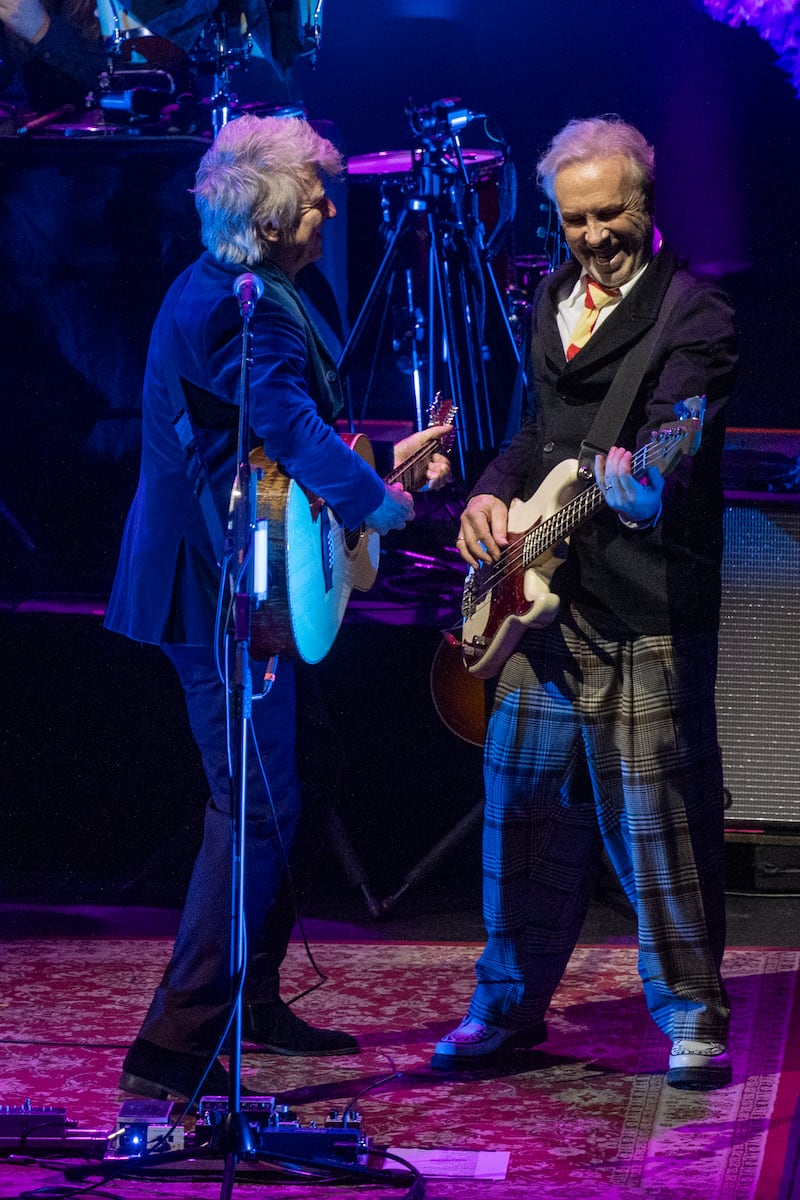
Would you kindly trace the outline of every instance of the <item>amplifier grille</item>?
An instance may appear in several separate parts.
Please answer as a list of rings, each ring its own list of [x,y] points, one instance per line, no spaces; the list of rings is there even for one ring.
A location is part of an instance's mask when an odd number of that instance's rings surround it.
[[[800,740],[800,668],[798,652],[800,637],[800,509],[787,504],[730,506],[725,512],[725,539],[717,705],[725,782],[732,799],[728,820],[783,825],[800,824],[800,785],[798,781],[798,752]]]

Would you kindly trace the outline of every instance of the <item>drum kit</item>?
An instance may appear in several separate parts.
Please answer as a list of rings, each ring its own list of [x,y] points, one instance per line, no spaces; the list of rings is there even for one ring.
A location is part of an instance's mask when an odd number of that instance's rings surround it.
[[[275,50],[271,44],[270,7],[261,0],[225,0],[213,7],[192,3],[165,8],[163,0],[134,0],[135,11],[117,0],[97,0],[96,12],[107,63],[87,97],[83,114],[68,105],[30,119],[16,132],[41,137],[122,137],[173,134],[215,137],[224,124],[245,112],[279,116],[306,116],[303,104],[240,103],[233,86],[235,71],[251,67],[257,83],[266,79],[265,90],[285,92],[285,73],[299,59],[314,65],[321,42],[323,0],[303,0],[307,20],[302,21],[299,2],[292,10],[298,24],[289,19],[284,45]]]
[[[497,395],[508,397],[517,378],[527,307],[527,285],[516,286],[514,258],[507,248],[516,200],[516,180],[507,145],[486,114],[469,111],[458,99],[442,99],[425,108],[407,108],[411,148],[351,156],[346,170],[351,196],[359,192],[376,198],[380,216],[375,235],[386,249],[339,359],[340,372],[346,376],[368,324],[380,309],[390,316],[392,349],[397,367],[412,377],[416,428],[425,426],[426,398],[442,391],[459,411],[458,443],[462,472],[470,474],[499,442]],[[226,0],[208,13],[196,2],[165,7],[162,0],[134,0],[136,12],[113,0],[96,0],[108,67],[87,100],[87,112],[70,122],[59,111],[30,121],[27,130],[43,137],[121,137],[171,134],[213,138],[226,123],[246,112],[281,117],[306,115],[302,105],[240,104],[233,87],[234,72],[263,57],[279,76],[299,57],[315,60],[321,41],[323,0],[302,0],[307,18],[281,48],[270,44],[269,8],[259,0]],[[489,148],[473,148],[461,144],[466,130],[481,122]],[[301,22],[300,2],[292,10]]]

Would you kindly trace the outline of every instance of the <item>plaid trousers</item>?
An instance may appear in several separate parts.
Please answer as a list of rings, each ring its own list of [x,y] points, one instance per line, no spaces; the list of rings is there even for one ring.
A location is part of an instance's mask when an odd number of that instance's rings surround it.
[[[486,797],[483,843],[484,915],[488,941],[476,966],[477,984],[469,1009],[470,1016],[508,1027],[528,1026],[542,1019],[579,936],[600,868],[603,846],[638,919],[639,969],[650,1014],[669,1039],[726,1040],[730,1009],[720,972],[725,936],[723,788],[714,699],[717,645],[714,635],[603,637],[575,612],[545,629],[529,633],[500,674],[483,757]]]

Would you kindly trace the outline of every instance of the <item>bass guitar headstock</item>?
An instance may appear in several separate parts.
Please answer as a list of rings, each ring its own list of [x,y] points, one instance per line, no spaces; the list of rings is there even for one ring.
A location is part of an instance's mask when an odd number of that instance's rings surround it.
[[[706,402],[705,396],[694,396],[681,401],[675,405],[676,420],[664,424],[651,433],[649,443],[645,448],[646,466],[656,466],[664,476],[671,470],[679,458],[696,454],[701,444]]]

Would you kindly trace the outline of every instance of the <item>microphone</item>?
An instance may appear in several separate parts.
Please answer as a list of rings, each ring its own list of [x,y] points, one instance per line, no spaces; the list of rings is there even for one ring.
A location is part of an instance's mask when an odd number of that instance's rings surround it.
[[[238,276],[234,282],[233,291],[239,303],[240,315],[245,319],[249,318],[252,314],[256,304],[263,294],[264,290],[263,281],[255,274],[248,272]]]

